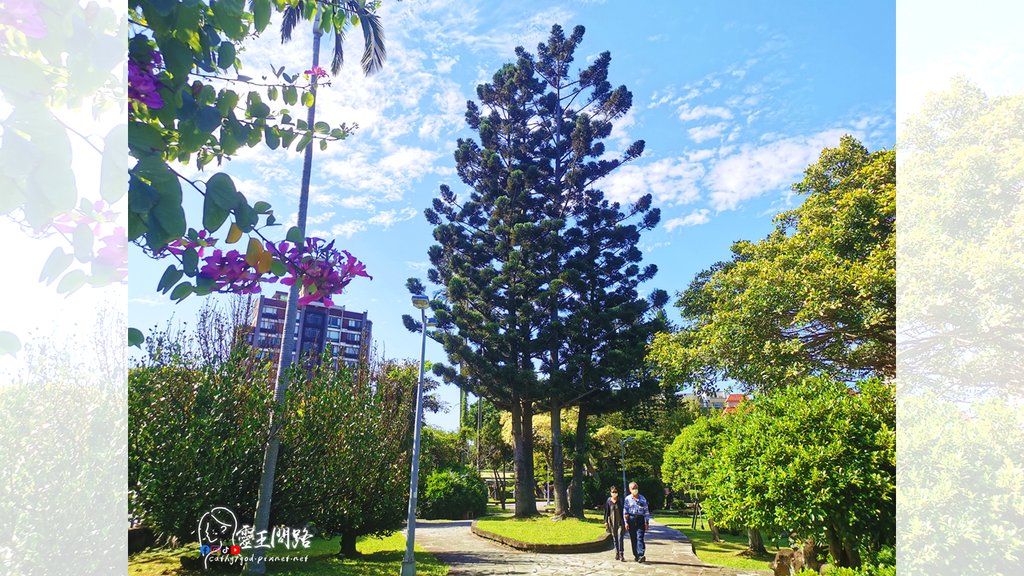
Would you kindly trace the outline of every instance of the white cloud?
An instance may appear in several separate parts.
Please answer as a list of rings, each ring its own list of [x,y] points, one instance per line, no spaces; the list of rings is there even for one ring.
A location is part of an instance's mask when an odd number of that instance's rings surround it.
[[[367,223],[382,226],[385,230],[398,222],[409,220],[415,217],[417,213],[417,209],[410,207],[406,207],[400,211],[394,210],[380,212],[369,219]]]
[[[707,140],[721,136],[724,131],[728,127],[728,123],[723,122],[709,126],[704,126],[693,128],[688,130],[688,133],[691,139],[698,144]]]
[[[664,227],[668,232],[672,232],[676,228],[694,226],[707,223],[711,220],[709,216],[710,210],[706,209],[697,209],[690,214],[684,217],[671,219],[664,223]]]
[[[679,119],[685,122],[696,120],[708,116],[716,116],[724,120],[732,119],[733,115],[728,108],[720,107],[712,107],[701,105],[695,107],[691,109],[686,103],[679,110]]]
[[[324,212],[311,217],[307,216],[307,224],[319,224],[327,222],[331,218],[335,215],[335,212]]]
[[[606,179],[602,185],[608,199],[623,204],[634,202],[647,193],[651,193],[659,204],[675,205],[687,204],[696,200],[701,196],[696,184],[705,174],[705,167],[697,162],[691,162],[681,158],[674,159],[670,158],[644,165],[628,164],[620,168]]]
[[[331,232],[336,236],[343,236],[346,238],[351,238],[356,233],[363,231],[367,229],[367,223],[364,221],[350,221],[345,223],[336,225],[332,228]]]
[[[648,37],[648,40],[651,41],[656,41],[661,39],[663,35],[661,34],[657,34],[659,35],[656,35]]]
[[[849,131],[831,130],[808,137],[787,138],[757,147],[743,144],[738,153],[719,160],[712,168],[703,182],[711,191],[711,205],[717,210],[735,210],[741,203],[769,191],[787,188],[794,182],[808,165],[814,162],[823,148],[836,146],[841,136]]]
[[[704,149],[706,150],[701,150],[687,154],[688,160],[691,162],[700,162],[704,160],[708,159],[714,156],[716,150],[710,149]]]
[[[434,58],[437,70],[439,74],[446,74],[450,73],[454,66],[459,61],[459,56],[457,55],[453,57],[440,57],[435,54]]]
[[[130,299],[129,302],[134,303],[142,304],[148,306],[162,306],[168,302],[168,298],[160,296],[146,296],[148,297]]]
[[[419,271],[428,270],[431,266],[431,262],[411,262],[407,261],[406,264],[408,268],[414,270]]]

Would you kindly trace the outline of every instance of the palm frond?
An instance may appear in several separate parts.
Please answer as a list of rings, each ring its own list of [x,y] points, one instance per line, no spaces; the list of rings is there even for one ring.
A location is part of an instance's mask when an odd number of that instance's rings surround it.
[[[385,38],[379,15],[363,10],[359,17],[365,41],[365,48],[361,63],[364,74],[369,75],[379,72],[383,67],[386,56]]]
[[[343,45],[345,38],[344,28],[335,29],[334,42],[334,51],[331,66],[331,71],[332,75],[337,75],[344,63]]]
[[[284,11],[280,28],[282,44],[291,41],[293,32],[297,25],[304,9],[303,0],[299,0],[298,4],[295,7],[287,6]]]

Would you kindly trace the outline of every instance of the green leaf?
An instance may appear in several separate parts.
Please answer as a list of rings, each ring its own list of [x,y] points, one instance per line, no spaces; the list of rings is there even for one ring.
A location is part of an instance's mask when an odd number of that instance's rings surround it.
[[[277,127],[269,126],[264,127],[264,136],[267,146],[272,150],[277,149],[280,144],[280,133]]]
[[[271,4],[270,0],[253,0],[252,7],[254,18],[254,24],[258,33],[262,33],[269,23],[271,15]]]
[[[174,0],[150,0],[150,3],[160,15],[166,17],[172,14],[177,6],[177,2]]]
[[[223,173],[218,173],[211,177],[207,184],[204,202],[203,225],[206,230],[212,232],[220,229],[230,212],[238,206],[238,194],[233,181],[229,176]]]
[[[260,102],[255,102],[250,104],[247,111],[251,118],[264,119],[271,113],[269,106],[267,104]]]
[[[223,117],[219,109],[212,106],[202,106],[197,112],[195,120],[195,126],[198,131],[207,134],[211,134],[214,129],[220,125]]]
[[[159,129],[155,126],[148,123],[133,121],[127,127],[128,144],[130,149],[134,152],[138,152],[144,155],[150,155],[154,150],[159,151],[166,150],[167,145],[163,138]]]
[[[85,283],[87,278],[84,272],[80,270],[72,270],[65,275],[58,283],[56,290],[57,293],[70,295],[82,287]]]
[[[187,247],[182,255],[183,269],[185,273],[190,277],[195,277],[197,272],[198,260],[198,255],[196,250],[191,247]]]
[[[100,169],[100,197],[109,204],[113,204],[120,200],[128,190],[128,181],[125,176],[129,168],[128,163],[127,133],[129,129],[125,124],[120,124],[111,129],[104,139],[103,156]]]
[[[282,146],[285,149],[287,149],[297,136],[297,134],[291,130],[280,130]]]
[[[140,349],[145,340],[143,335],[141,331],[135,328],[128,328],[127,334],[127,338],[128,346],[132,346],[136,347]]]
[[[271,226],[275,225],[276,220],[275,216],[271,214],[272,215],[268,215],[266,222],[266,226]]]
[[[217,107],[222,116],[226,116],[236,107],[239,100],[238,94],[231,90],[223,89],[218,93],[217,100]]]
[[[191,48],[183,42],[175,38],[166,37],[158,42],[163,59],[167,70],[172,75],[174,82],[173,88],[176,90],[185,85],[189,73],[193,66],[193,54]]]
[[[254,211],[259,214],[263,214],[271,209],[271,205],[264,201],[257,201],[253,207]]]
[[[291,227],[288,231],[286,235],[286,240],[294,244],[298,245],[302,245],[305,239],[304,236],[298,227]]]
[[[281,277],[287,274],[287,269],[285,265],[281,262],[275,259],[271,264],[271,273],[278,277]]]
[[[314,97],[313,93],[308,91],[304,91],[302,97],[302,102],[305,107],[312,107],[314,103]]]
[[[326,140],[320,140],[320,150],[325,152],[326,148],[327,150],[328,144]]]
[[[170,265],[163,274],[158,284],[157,289],[159,291],[166,294],[181,278],[183,274],[183,271],[179,269],[174,265]]]
[[[182,300],[192,293],[194,289],[193,285],[187,282],[183,282],[177,285],[173,290],[170,295],[171,300],[178,301]]]
[[[276,86],[270,86],[268,89],[268,96],[272,101],[277,99],[279,94],[278,89]]]
[[[159,193],[154,187],[132,174],[130,177],[129,200],[129,208],[132,212],[143,213],[147,213],[155,204],[159,199]]]
[[[236,218],[235,224],[242,232],[249,233],[258,223],[259,217],[256,211],[243,200],[234,211]]]
[[[244,39],[248,32],[248,24],[243,22],[242,18],[244,10],[244,0],[215,0],[210,4],[214,14],[219,22],[224,33],[232,40],[240,41]]]
[[[283,91],[283,97],[286,104],[291,105],[295,105],[297,102],[297,90],[295,86],[286,86]]]
[[[218,56],[217,63],[219,68],[226,70],[235,64],[236,52],[234,45],[230,42],[223,42],[218,49]]]
[[[314,124],[314,131],[322,134],[326,134],[330,132],[330,127],[328,123],[319,121]]]
[[[59,247],[55,247],[44,264],[39,278],[39,282],[46,281],[47,287],[61,275],[70,265],[74,259],[71,254],[65,254],[63,250]]]
[[[8,331],[0,331],[0,355],[7,354],[5,355],[15,356],[21,349],[21,343],[19,338],[14,334]]]
[[[303,151],[305,147],[311,143],[314,137],[312,131],[307,131],[302,137],[299,141],[296,146],[296,151],[299,152]]]

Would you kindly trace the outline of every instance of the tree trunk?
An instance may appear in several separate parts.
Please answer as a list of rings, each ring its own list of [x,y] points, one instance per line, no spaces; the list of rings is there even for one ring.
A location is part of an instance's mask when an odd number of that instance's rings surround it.
[[[518,399],[513,402],[512,411],[512,420],[514,447],[515,485],[514,491],[515,507],[515,515],[518,519],[537,515],[533,462],[532,411],[532,402],[527,399]]]
[[[576,432],[576,440],[572,474],[572,495],[569,504],[569,515],[579,519],[584,519],[583,475],[584,470],[587,423],[587,415],[585,408],[580,406]]]
[[[551,466],[554,494],[554,517],[565,519],[568,515],[568,498],[565,477],[564,455],[561,443],[561,406],[557,401],[553,401],[551,410],[552,458]]]
[[[836,566],[843,567],[849,566],[849,561],[846,554],[845,548],[834,526],[831,525],[826,528],[826,533],[829,543],[829,551]]]
[[[753,528],[748,527],[747,531],[748,537],[748,551],[758,556],[767,555],[767,551],[765,548],[762,537],[759,531]]]
[[[341,534],[341,549],[338,555],[347,558],[355,558],[359,556],[359,554],[356,549],[357,536],[354,533],[346,532]]]
[[[270,437],[266,447],[254,521],[254,528],[256,532],[269,531],[269,525],[276,464],[280,448],[280,431],[274,430],[276,423],[272,421]],[[291,286],[286,309],[286,317],[280,353],[274,399],[283,409],[286,404],[285,396],[288,386],[286,372],[289,367],[294,346],[292,337],[294,333],[300,284],[296,283]],[[311,144],[305,148],[296,226],[305,237],[313,148],[315,147]],[[252,560],[243,566],[243,573],[247,575],[266,575],[265,549],[257,547],[253,552]],[[318,11],[313,24],[312,66],[316,67],[319,62],[319,50],[322,33],[319,28],[320,16]],[[315,99],[307,114],[307,124],[312,127],[315,123]],[[309,92],[315,96],[317,83],[315,75]],[[297,359],[300,351],[295,350]]]
[[[710,518],[707,519],[713,542],[722,542],[723,540],[721,539],[717,528],[713,522]]]

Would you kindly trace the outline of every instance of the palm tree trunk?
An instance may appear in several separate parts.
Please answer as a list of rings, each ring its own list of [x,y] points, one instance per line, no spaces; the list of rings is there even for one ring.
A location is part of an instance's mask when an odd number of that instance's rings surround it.
[[[269,524],[276,464],[280,446],[280,429],[277,423],[272,422],[270,436],[266,450],[258,497],[254,529],[256,533],[269,530]],[[291,363],[300,281],[291,286],[287,303],[286,316],[275,390],[275,401],[279,404],[282,414],[285,408],[285,393],[288,387],[286,372]],[[305,150],[297,222],[297,226],[301,234],[305,237],[313,148],[311,141]],[[244,567],[244,574],[261,575],[266,573],[265,556],[265,548],[255,548],[253,555],[253,560]],[[320,16],[318,12],[313,24],[312,65],[318,67],[321,35],[320,28]],[[314,103],[308,108],[307,123],[311,128],[315,123],[315,101],[317,77],[314,73],[310,90],[314,97]]]

